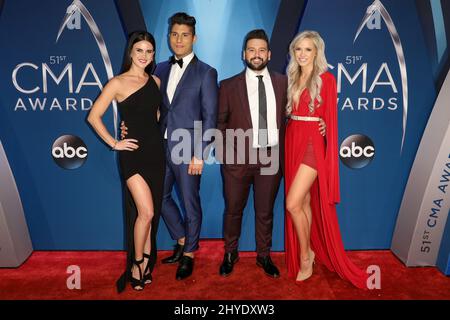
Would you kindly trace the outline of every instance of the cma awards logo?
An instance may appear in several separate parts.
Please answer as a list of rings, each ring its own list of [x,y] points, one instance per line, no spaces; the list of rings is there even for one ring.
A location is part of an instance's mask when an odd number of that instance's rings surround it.
[[[55,140],[52,147],[52,156],[57,165],[65,169],[75,169],[80,167],[84,164],[87,159],[88,153],[88,149],[83,140],[76,136],[70,135],[64,135]]]
[[[50,55],[48,60],[40,63],[30,62],[23,62],[18,64],[14,69],[12,73],[12,81],[15,88],[22,94],[27,96],[20,96],[13,110],[18,112],[31,111],[88,111],[92,106],[93,102],[90,98],[82,97],[78,97],[82,89],[87,86],[97,86],[100,91],[103,87],[93,63],[89,62],[85,64],[82,75],[79,79],[75,79],[73,69],[79,67],[70,62],[70,56],[58,54],[59,55]],[[56,45],[61,38],[64,30],[74,31],[81,30],[81,17],[83,17],[91,32],[96,42],[99,51],[101,55],[108,79],[113,77],[112,65],[104,39],[94,19],[88,10],[80,0],[74,0],[67,9],[62,21],[56,37]],[[62,97],[53,97],[49,96],[49,87],[50,81],[53,87],[56,86],[66,87],[70,96]],[[113,100],[113,113],[115,129],[117,133],[117,104]],[[30,73],[39,79],[41,83],[30,83],[29,77]]]
[[[370,52],[370,58],[361,54],[353,54],[345,56],[345,61],[337,64],[337,89],[339,96],[338,103],[339,107],[342,112],[392,112],[402,108],[402,136],[400,150],[402,151],[405,137],[408,112],[408,90],[407,71],[404,53],[401,41],[393,20],[381,1],[375,0],[367,9],[365,14],[357,30],[353,40],[353,45],[355,45],[360,37],[361,32],[366,28],[370,31],[373,30],[382,30],[382,20],[387,28],[394,48],[397,60],[395,65],[384,59],[380,61],[380,57]],[[397,63],[400,74],[396,79],[400,79],[400,83],[394,81],[393,72],[397,70]],[[363,49],[367,51],[367,44]],[[344,84],[348,90],[342,88]],[[331,65],[330,69],[335,69]],[[379,46],[380,42],[375,44]]]

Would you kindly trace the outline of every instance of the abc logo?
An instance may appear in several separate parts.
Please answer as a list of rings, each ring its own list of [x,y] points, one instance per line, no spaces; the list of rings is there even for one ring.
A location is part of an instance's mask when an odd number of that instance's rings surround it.
[[[75,169],[81,167],[85,162],[87,158],[88,152],[87,148],[85,144],[79,137],[71,135],[65,135],[60,137],[53,143],[52,150],[52,155],[55,162],[61,167],[65,169]]]
[[[356,134],[348,137],[343,141],[340,147],[340,158],[343,163],[348,167],[355,169],[363,168],[369,164],[373,159],[375,154],[375,150],[374,145],[370,138],[364,135]]]

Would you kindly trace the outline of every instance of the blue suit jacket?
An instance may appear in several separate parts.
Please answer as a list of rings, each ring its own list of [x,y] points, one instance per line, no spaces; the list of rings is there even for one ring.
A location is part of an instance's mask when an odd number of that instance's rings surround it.
[[[191,139],[191,153],[190,157],[195,154],[197,158],[203,159],[202,154],[209,142],[207,141],[202,142],[202,133],[209,129],[216,127],[218,104],[218,93],[217,70],[194,57],[187,67],[183,75],[178,84],[171,104],[167,95],[167,86],[172,65],[167,61],[158,64],[155,71],[155,75],[159,77],[161,81],[161,90],[163,97],[163,102],[160,108],[160,124],[162,135],[167,128],[168,145],[169,151],[180,141],[171,141],[170,137],[175,129],[181,128],[186,129],[190,133]],[[202,121],[202,125],[201,130],[194,130],[194,121]]]

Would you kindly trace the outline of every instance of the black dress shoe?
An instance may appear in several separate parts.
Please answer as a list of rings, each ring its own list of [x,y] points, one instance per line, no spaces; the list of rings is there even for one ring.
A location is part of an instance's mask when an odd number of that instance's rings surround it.
[[[175,263],[179,261],[183,255],[184,245],[181,245],[177,243],[175,247],[174,251],[172,255],[161,260],[162,263],[165,264],[171,264]]]
[[[239,260],[238,252],[237,251],[230,253],[225,253],[224,256],[223,261],[220,267],[219,271],[220,275],[225,277],[231,274],[232,273],[234,264]]]
[[[265,257],[257,257],[257,260],[256,265],[264,269],[265,274],[269,276],[274,278],[278,278],[280,275],[280,273],[278,269],[273,263],[269,255]]]
[[[194,259],[188,256],[183,256],[180,260],[178,268],[177,267],[176,278],[178,280],[182,280],[188,277],[192,274],[193,271]]]

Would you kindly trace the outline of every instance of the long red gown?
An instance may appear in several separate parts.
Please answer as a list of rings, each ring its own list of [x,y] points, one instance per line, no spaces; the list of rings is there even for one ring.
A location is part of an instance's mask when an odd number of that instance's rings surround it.
[[[337,125],[337,95],[335,78],[331,73],[326,72],[321,75],[322,83],[321,93],[322,103],[311,115],[308,108],[310,97],[309,92],[306,88],[302,93],[297,107],[292,110],[292,115],[321,117],[325,122],[327,127],[326,137],[322,136],[318,129],[318,122],[297,121],[289,119],[286,130],[285,143],[285,194],[287,195],[303,158],[308,140],[312,139],[313,148],[318,172],[318,177],[313,184],[310,191],[311,197],[312,221],[310,237],[312,250],[316,253],[316,260],[322,263],[331,271],[337,272],[340,277],[349,281],[358,288],[367,288],[367,274],[352,263],[348,258],[345,252],[339,228],[335,205],[340,201],[339,187]],[[288,271],[288,276],[295,279],[300,267],[300,250],[299,243],[292,220],[288,211],[285,213],[285,242],[286,260]]]

